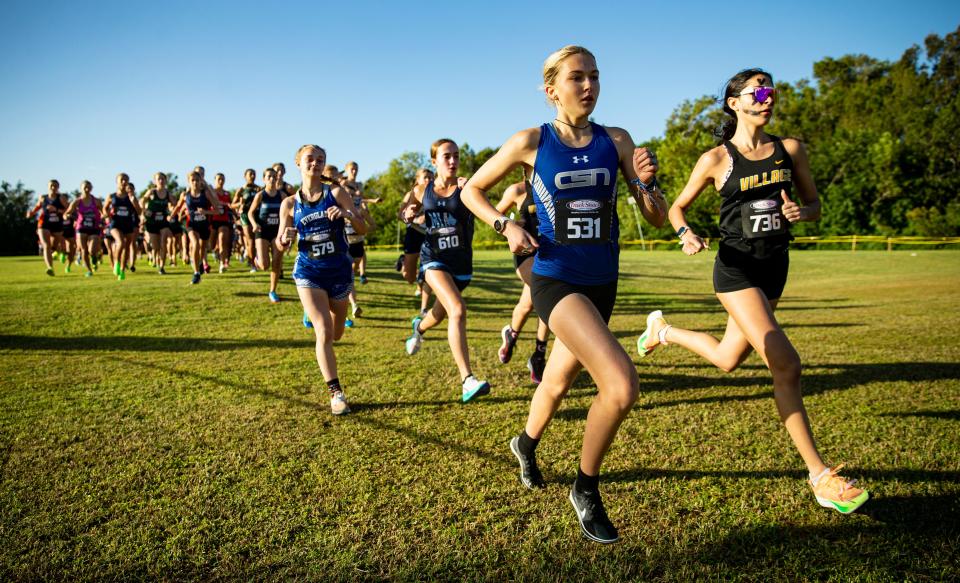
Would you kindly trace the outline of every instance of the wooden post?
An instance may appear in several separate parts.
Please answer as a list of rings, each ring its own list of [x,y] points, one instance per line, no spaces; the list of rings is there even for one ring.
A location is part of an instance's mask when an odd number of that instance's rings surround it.
[[[893,238],[889,237],[887,239],[887,251],[890,252],[892,251],[892,239]]]
[[[852,240],[852,244],[851,251],[854,252],[856,251],[857,237],[856,235],[853,235]]]

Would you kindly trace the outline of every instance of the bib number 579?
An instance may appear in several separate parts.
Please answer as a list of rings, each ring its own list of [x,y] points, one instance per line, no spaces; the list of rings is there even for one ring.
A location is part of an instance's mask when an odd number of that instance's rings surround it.
[[[570,239],[594,239],[599,237],[600,229],[600,217],[581,217],[579,218],[569,218],[567,226],[567,237]]]

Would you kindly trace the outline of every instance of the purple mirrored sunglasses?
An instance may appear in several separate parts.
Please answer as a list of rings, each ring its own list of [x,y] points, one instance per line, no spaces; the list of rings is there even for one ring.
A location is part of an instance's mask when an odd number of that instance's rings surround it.
[[[757,87],[752,87],[740,94],[739,96],[752,95],[754,103],[756,104],[765,102],[769,97],[776,94],[776,88],[765,86],[755,86]]]

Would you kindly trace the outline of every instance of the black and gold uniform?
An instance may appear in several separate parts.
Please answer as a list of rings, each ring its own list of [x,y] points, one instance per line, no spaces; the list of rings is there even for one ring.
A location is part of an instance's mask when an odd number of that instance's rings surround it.
[[[725,140],[724,145],[732,160],[732,171],[720,190],[721,202],[719,227],[721,240],[714,268],[714,288],[717,293],[726,293],[755,287],[760,289],[770,301],[780,298],[786,282],[789,262],[790,223],[782,214],[782,190],[791,195],[793,163],[780,138],[771,136],[774,148],[773,154],[764,160],[752,161],[742,156],[731,142]]]

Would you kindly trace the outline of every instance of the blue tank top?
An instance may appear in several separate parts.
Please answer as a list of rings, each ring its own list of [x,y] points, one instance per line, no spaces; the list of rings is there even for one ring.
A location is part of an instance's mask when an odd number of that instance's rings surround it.
[[[345,231],[345,218],[340,218],[332,221],[327,218],[326,209],[338,206],[329,186],[324,184],[323,195],[313,203],[307,201],[301,190],[295,196],[293,219],[299,235],[298,248],[298,261],[307,262],[311,267],[322,270],[352,266],[352,260],[348,254],[348,247]]]
[[[196,197],[192,196],[190,192],[186,192],[186,207],[188,212],[187,225],[198,225],[207,224],[208,216],[203,211],[210,209],[211,205],[204,192]]]
[[[276,229],[279,225],[280,208],[283,198],[281,191],[277,191],[275,195],[270,197],[265,189],[261,196],[261,200],[257,216],[260,226],[270,229]]]
[[[461,189],[457,188],[453,193],[445,197],[437,196],[432,180],[426,187],[422,201],[422,210],[425,216],[425,226],[426,236],[421,248],[421,262],[424,266],[432,262],[439,262],[450,268],[455,275],[472,275],[472,243],[474,228],[474,216],[461,201]]]
[[[592,141],[585,147],[577,148],[562,144],[552,124],[542,124],[532,182],[540,233],[538,250],[533,267],[533,273],[578,285],[602,285],[618,278],[619,228],[616,207],[616,183],[619,166],[619,156],[615,145],[603,127],[591,122],[593,133]]]
[[[125,229],[133,228],[135,210],[129,196],[120,197],[116,192],[111,195],[111,205],[112,221],[114,225]]]

